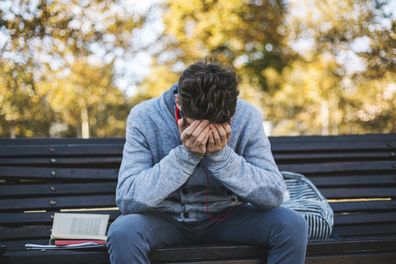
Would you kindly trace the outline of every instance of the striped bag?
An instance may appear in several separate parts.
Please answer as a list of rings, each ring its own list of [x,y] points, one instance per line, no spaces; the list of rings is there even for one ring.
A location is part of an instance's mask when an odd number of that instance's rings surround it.
[[[289,192],[289,198],[284,199],[281,206],[292,209],[301,214],[302,214],[308,223],[309,239],[327,239],[331,236],[334,220],[334,213],[326,198],[322,195],[316,187],[308,178],[301,174],[288,171],[280,171],[284,178]]]

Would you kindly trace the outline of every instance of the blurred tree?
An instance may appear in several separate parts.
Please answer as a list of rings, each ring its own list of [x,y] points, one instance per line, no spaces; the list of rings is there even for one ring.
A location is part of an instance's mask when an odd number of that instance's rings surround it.
[[[128,108],[142,100],[159,95],[178,79],[181,72],[192,62],[210,56],[233,67],[240,78],[241,97],[255,104],[265,112],[264,118],[273,122],[273,135],[365,133],[384,133],[396,131],[394,110],[396,106],[396,59],[394,48],[396,44],[395,17],[387,0],[316,1],[312,0],[219,0],[165,1],[156,7],[162,9],[164,29],[160,37],[151,43],[155,50],[151,71],[142,82],[136,97],[129,98],[115,87],[114,82],[118,77],[114,68],[120,60],[129,60],[138,50],[133,40],[136,32],[151,20],[161,18],[134,13],[134,6],[125,1],[82,0],[24,1],[4,0],[0,6],[0,136],[113,136],[122,135]]]
[[[22,66],[0,60],[0,136],[5,137],[13,137],[20,135],[29,137],[33,136],[38,137],[48,137],[51,123],[56,115],[41,92],[32,80],[31,72],[25,70],[29,67],[33,67],[31,60]]]
[[[242,0],[226,1],[197,0],[188,2],[182,1],[168,1],[164,11],[163,48],[156,54],[151,73],[142,84],[142,90],[151,96],[157,96],[175,82],[182,70],[191,63],[208,55],[234,67],[240,77],[241,96],[262,108],[265,113],[265,119],[273,121],[273,135],[361,133],[374,132],[383,133],[395,131],[395,116],[391,116],[395,93],[387,91],[388,99],[381,97],[385,90],[394,90],[395,70],[395,21],[389,9],[388,1],[369,1],[363,0],[341,1],[332,0],[318,1],[311,0],[269,1],[252,1]],[[367,109],[371,104],[375,105],[377,115],[368,117]]]
[[[269,86],[266,79],[261,73],[263,69],[270,68],[278,72],[293,59],[294,54],[285,41],[285,31],[283,24],[286,9],[283,1],[243,1],[239,0],[221,1],[202,0],[186,1],[179,0],[177,1],[168,1],[165,8],[164,21],[165,27],[163,40],[163,47],[156,55],[151,73],[142,84],[143,89],[152,96],[157,96],[174,82],[185,67],[192,63],[209,55],[224,63],[231,65],[235,68],[241,79],[241,96],[254,101],[259,93],[257,88],[267,91],[278,87]]]
[[[124,134],[125,124],[125,119],[128,114],[130,108],[127,103],[126,96],[116,87],[112,84],[113,76],[113,65],[111,64],[96,66],[91,65],[83,60],[74,63],[71,67],[71,72],[61,76],[39,84],[46,90],[47,97],[52,109],[56,112],[58,118],[57,123],[69,125],[64,131],[60,131],[60,136],[74,136],[86,138],[91,137],[105,137],[109,135],[120,135]]]
[[[0,136],[31,136],[50,135],[50,125],[68,127],[68,136],[81,136],[81,130],[86,131],[84,136],[91,136],[122,135],[120,121],[125,122],[126,117],[124,107],[120,107],[120,92],[115,89],[112,83],[116,77],[112,74],[103,76],[96,74],[94,83],[114,94],[102,95],[101,101],[104,106],[100,111],[109,111],[101,118],[95,116],[99,128],[97,132],[95,123],[90,114],[95,106],[96,101],[88,98],[94,87],[84,87],[81,82],[74,80],[70,82],[57,76],[61,72],[71,72],[70,78],[86,78],[93,81],[94,73],[112,72],[108,65],[113,66],[112,61],[133,54],[135,50],[132,41],[134,30],[144,25],[144,17],[136,15],[129,5],[121,0],[116,2],[98,0],[86,1],[70,0],[64,1],[56,0],[20,1],[16,2],[9,0],[0,4],[0,59],[6,66],[1,67],[0,76],[7,82],[0,84],[2,91],[0,114],[1,121]],[[58,96],[47,96],[39,90],[51,93],[46,87],[39,87],[43,83],[53,82],[58,84]],[[71,109],[62,108],[63,106],[76,107],[77,102],[73,98],[83,95],[88,95],[81,99],[77,108]],[[72,104],[62,104],[63,99]],[[80,85],[75,88],[70,84]],[[69,84],[63,86],[59,82]],[[57,112],[60,116],[54,117]],[[48,100],[59,100],[54,102]]]
[[[276,80],[281,88],[276,93],[275,99],[268,104],[264,104],[268,117],[279,125],[274,129],[274,134],[335,134],[358,133],[387,133],[396,131],[396,116],[389,110],[395,107],[395,93],[385,91],[395,86],[395,58],[393,48],[395,44],[395,21],[388,9],[388,1],[367,1],[363,0],[345,1],[326,0],[322,1],[306,0],[302,1],[291,1],[290,8],[301,11],[293,13],[288,17],[287,26],[290,31],[289,37],[289,43],[297,44],[310,43],[310,47],[301,50],[302,45],[296,45],[295,50],[300,53],[301,57],[297,63],[290,64]],[[288,115],[285,120],[279,113],[279,105],[283,109],[288,109]],[[316,93],[314,99],[310,93],[302,92],[305,86]],[[383,98],[382,93],[388,93],[389,99]],[[371,109],[369,115],[366,109]]]

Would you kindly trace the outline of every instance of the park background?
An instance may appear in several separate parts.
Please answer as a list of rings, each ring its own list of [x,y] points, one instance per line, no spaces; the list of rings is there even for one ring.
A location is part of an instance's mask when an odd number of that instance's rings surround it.
[[[334,135],[396,132],[396,1],[330,0],[182,0],[122,0],[118,1],[98,0],[25,0],[0,0],[0,137],[124,137],[126,119],[131,107],[142,101],[159,95],[170,87],[189,64],[209,56],[234,68],[240,79],[240,97],[249,101],[263,111],[266,133],[273,136],[290,135]]]

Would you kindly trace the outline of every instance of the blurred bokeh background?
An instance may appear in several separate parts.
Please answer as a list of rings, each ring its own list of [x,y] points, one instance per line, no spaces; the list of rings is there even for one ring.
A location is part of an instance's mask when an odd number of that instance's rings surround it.
[[[0,137],[124,137],[126,118],[131,107],[142,101],[159,95],[170,87],[189,64],[209,56],[234,67],[240,78],[240,96],[263,110],[267,135],[328,135],[396,132],[396,0],[283,0],[122,0],[118,1],[102,0],[0,0]]]

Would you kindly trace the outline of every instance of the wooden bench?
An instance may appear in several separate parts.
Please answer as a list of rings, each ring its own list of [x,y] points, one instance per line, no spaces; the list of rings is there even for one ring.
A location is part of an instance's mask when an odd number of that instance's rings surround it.
[[[24,250],[24,243],[48,243],[54,212],[77,211],[110,214],[110,223],[120,214],[115,204],[115,193],[118,171],[121,162],[124,139],[118,138],[102,139],[0,139],[0,245],[0,263],[98,263],[109,263],[107,249],[47,251]],[[280,170],[287,170],[302,173],[312,180],[322,193],[329,201],[335,213],[335,226],[332,238],[323,241],[309,240],[306,263],[395,263],[396,253],[396,134],[369,134],[365,135],[280,137],[270,137],[273,154]],[[265,263],[267,248],[240,244],[202,244],[191,247],[173,247],[154,250],[149,254],[153,263]]]

